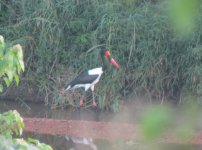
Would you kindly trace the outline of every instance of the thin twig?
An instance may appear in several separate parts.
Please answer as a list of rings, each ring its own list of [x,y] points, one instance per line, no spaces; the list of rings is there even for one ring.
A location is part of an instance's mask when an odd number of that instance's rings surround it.
[[[136,39],[135,34],[136,30],[135,32],[135,27],[136,25],[134,21],[134,31],[132,43],[130,48],[129,59],[128,57],[127,67],[128,67],[130,62],[133,49],[135,49],[136,45],[135,47],[135,41]]]
[[[88,53],[92,51],[93,50],[94,50],[99,47],[104,46],[105,46],[105,44],[101,44],[96,46],[95,46],[89,49],[88,49],[86,53]]]

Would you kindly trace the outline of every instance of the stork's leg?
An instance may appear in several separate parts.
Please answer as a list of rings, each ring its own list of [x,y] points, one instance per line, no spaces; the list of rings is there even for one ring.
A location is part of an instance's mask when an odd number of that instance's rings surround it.
[[[96,107],[97,105],[97,103],[95,101],[94,88],[94,86],[91,87],[91,88],[93,100],[93,106]]]
[[[82,95],[80,100],[79,105],[81,108],[83,105],[83,101],[84,95]]]
[[[84,106],[83,105],[83,100],[85,96],[85,91],[84,93],[83,89],[81,89],[81,93],[82,93],[79,104],[80,107]]]
[[[97,105],[96,101],[95,103],[95,98],[94,91],[92,91],[93,99],[93,106],[96,107]]]

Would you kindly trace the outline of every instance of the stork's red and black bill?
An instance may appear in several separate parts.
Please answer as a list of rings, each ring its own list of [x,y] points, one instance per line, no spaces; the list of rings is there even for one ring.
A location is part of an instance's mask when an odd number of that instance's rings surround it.
[[[112,58],[111,59],[111,55],[108,49],[107,51],[106,49],[105,56],[110,58],[109,59],[109,60],[112,65],[116,68],[119,68],[119,64]]]
[[[112,58],[111,57],[110,62],[115,68],[119,68],[119,64]]]

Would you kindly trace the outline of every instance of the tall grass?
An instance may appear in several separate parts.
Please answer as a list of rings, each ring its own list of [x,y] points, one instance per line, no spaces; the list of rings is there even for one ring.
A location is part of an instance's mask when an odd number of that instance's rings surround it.
[[[87,50],[97,45],[103,44],[112,51],[112,55],[116,58],[121,65],[121,70],[115,71],[111,68],[104,74],[102,80],[96,88],[96,94],[101,108],[118,110],[119,100],[132,92],[139,94],[143,94],[151,98],[159,99],[160,103],[167,99],[172,99],[177,100],[183,91],[193,92],[201,95],[202,85],[201,81],[202,73],[201,35],[202,29],[200,25],[188,38],[184,39],[176,36],[171,27],[165,8],[167,3],[149,0],[145,1],[133,0],[110,0],[106,1],[100,0],[28,0],[1,0],[0,19],[0,33],[15,44],[17,42],[24,46],[27,72],[24,76],[35,81],[38,86],[40,92],[45,92],[48,96],[46,102],[49,103],[49,99],[53,98],[53,103],[60,103],[61,101],[56,94],[57,89],[61,87],[65,84],[64,75],[60,73],[68,70],[76,75],[80,71],[100,65],[98,49],[90,53],[86,53]],[[202,21],[198,18],[198,25]]]

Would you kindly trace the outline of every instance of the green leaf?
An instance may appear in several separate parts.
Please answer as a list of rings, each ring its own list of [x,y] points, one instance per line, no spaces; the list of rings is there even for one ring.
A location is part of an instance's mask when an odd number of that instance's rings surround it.
[[[0,57],[1,59],[3,55],[3,51],[5,47],[4,39],[3,36],[0,35]]]
[[[14,55],[15,53],[18,60],[20,66],[23,71],[24,71],[25,67],[24,68],[23,54],[22,48],[20,44],[16,44],[18,45],[14,45],[12,48],[13,53],[14,51]],[[19,67],[18,68],[18,72],[20,72]]]
[[[14,113],[16,122],[17,122],[18,128],[24,128],[23,118],[21,117],[19,113],[15,110],[12,112]]]
[[[10,80],[6,77],[3,78],[7,86],[7,88],[10,84]]]
[[[19,76],[16,74],[14,74],[15,80],[17,85],[19,85]]]
[[[13,79],[13,72],[11,70],[7,70],[6,75],[7,73],[8,78],[10,81],[11,83]]]
[[[22,69],[20,65],[17,65],[17,72],[19,75],[22,71]]]
[[[0,44],[4,44],[4,38],[1,34],[0,37]]]
[[[3,86],[4,85],[0,84],[0,93],[3,92]]]
[[[35,144],[37,140],[36,140],[32,138],[28,138],[27,141],[31,143],[34,143]]]
[[[8,68],[13,68],[14,56],[12,53],[8,52],[7,52],[5,56],[5,58],[6,64],[10,67]]]
[[[28,138],[27,141],[31,143],[32,143],[37,146],[38,149],[43,150],[53,150],[52,147],[43,143],[41,143],[37,140],[36,139]]]
[[[23,72],[25,70],[24,61],[20,59],[19,62],[20,66]]]

